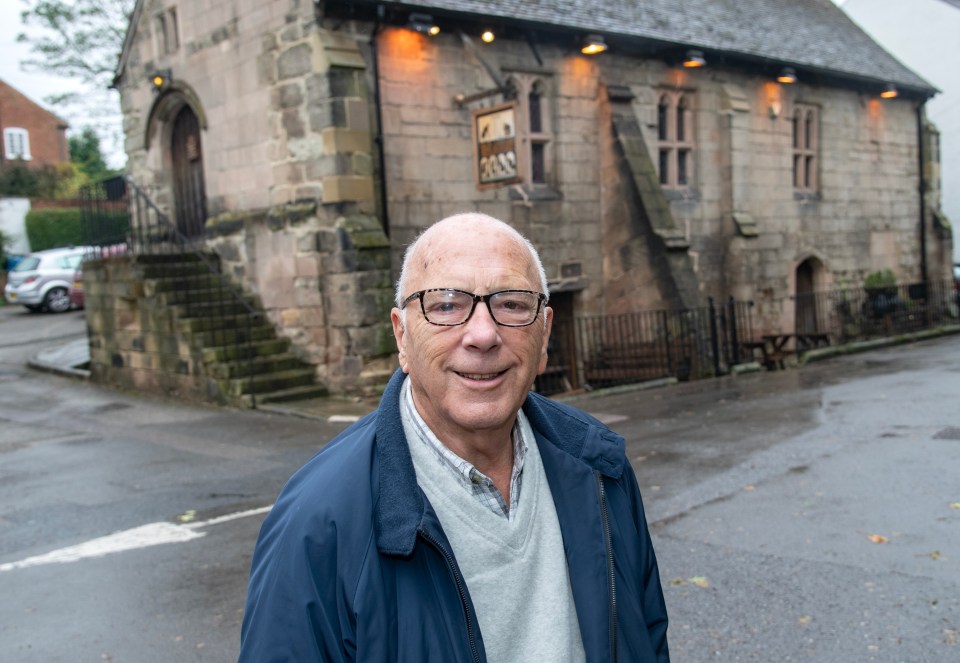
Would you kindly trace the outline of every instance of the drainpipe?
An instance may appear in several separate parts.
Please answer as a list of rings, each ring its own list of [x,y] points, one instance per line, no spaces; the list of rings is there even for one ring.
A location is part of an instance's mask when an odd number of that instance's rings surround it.
[[[384,234],[389,238],[390,232],[390,227],[388,211],[387,184],[384,149],[379,68],[379,57],[377,45],[377,36],[382,25],[381,21],[385,15],[385,9],[383,5],[377,5],[377,17],[369,43],[372,55],[374,84],[374,100],[377,134],[374,140],[377,146],[379,171],[379,186],[381,201],[381,217]]]
[[[921,280],[926,288],[928,276],[926,237],[926,213],[925,194],[927,186],[925,175],[925,162],[924,119],[925,100],[919,103],[917,107],[918,152],[919,164],[919,186],[920,240],[920,264]]]

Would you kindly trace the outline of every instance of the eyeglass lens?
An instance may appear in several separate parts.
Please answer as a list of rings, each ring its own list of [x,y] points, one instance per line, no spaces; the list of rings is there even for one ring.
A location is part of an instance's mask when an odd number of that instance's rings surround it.
[[[423,311],[428,322],[443,325],[456,325],[466,322],[474,308],[474,296],[467,292],[451,289],[427,290],[422,296]],[[532,323],[539,312],[540,297],[538,293],[523,291],[502,291],[488,295],[489,308],[495,321],[500,324],[521,326]]]

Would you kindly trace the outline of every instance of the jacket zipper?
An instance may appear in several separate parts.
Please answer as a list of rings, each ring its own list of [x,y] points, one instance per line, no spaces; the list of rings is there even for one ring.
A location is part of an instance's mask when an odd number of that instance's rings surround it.
[[[597,480],[602,523],[606,550],[609,587],[609,597],[610,619],[609,631],[610,635],[611,661],[615,663],[617,659],[617,606],[614,559],[612,542],[604,484],[600,471],[595,472]]]
[[[444,557],[455,580],[465,618],[472,659],[476,663],[481,663],[480,657],[476,642],[475,630],[472,616],[470,612],[467,600],[466,587],[461,574],[457,568],[452,554],[435,538],[423,527],[419,527],[419,532],[423,538],[436,548]]]

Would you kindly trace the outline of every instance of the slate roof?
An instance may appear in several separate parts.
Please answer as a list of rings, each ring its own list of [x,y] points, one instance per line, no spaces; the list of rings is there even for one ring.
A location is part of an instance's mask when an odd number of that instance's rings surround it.
[[[609,37],[648,40],[719,52],[754,60],[763,60],[857,80],[894,84],[928,97],[936,94],[936,88],[890,55],[830,0],[444,0],[417,0],[412,2],[382,3],[394,7],[403,7],[433,13],[439,18],[443,13],[488,17],[584,32],[597,32]],[[368,3],[374,0],[350,0],[355,4]]]

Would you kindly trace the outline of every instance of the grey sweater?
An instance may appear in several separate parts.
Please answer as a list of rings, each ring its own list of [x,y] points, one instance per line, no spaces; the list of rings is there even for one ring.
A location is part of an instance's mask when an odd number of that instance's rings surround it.
[[[417,436],[411,422],[403,422],[418,482],[435,510],[452,547],[474,604],[488,660],[493,663],[544,661],[578,663],[585,660],[557,514],[532,430],[521,411],[520,423],[528,448],[523,470],[523,485],[516,511],[509,520],[494,513],[475,498],[429,445]]]

